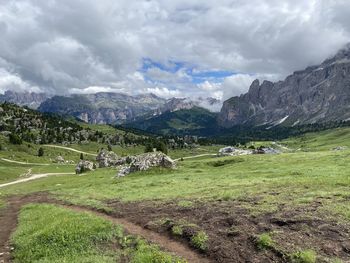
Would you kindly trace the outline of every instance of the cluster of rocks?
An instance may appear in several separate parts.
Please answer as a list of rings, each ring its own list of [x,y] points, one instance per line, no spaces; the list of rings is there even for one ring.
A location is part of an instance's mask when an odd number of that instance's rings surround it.
[[[92,170],[96,169],[96,165],[93,162],[85,160],[80,160],[75,169],[76,174],[80,174],[84,172],[90,171],[94,171]]]
[[[237,148],[230,146],[222,148],[221,148],[218,153],[219,156],[229,156],[246,155],[253,154],[253,151],[251,150],[246,150]]]
[[[173,169],[176,165],[174,161],[169,157],[163,153],[159,152],[155,152],[151,153],[147,153],[135,156],[127,157],[125,162],[129,164],[121,168],[118,174],[118,177],[127,175],[128,174],[139,171],[144,171],[149,169],[153,167],[160,167]]]
[[[281,152],[280,151],[270,147],[260,147],[256,149],[243,149],[237,148],[230,146],[222,148],[221,148],[218,153],[218,156],[236,156],[241,155],[260,154],[278,154]]]
[[[163,153],[159,152],[146,153],[134,156],[120,157],[112,151],[107,151],[102,149],[97,156],[96,159],[99,168],[110,167],[120,167],[119,171],[117,175],[118,177],[127,175],[134,172],[147,170],[153,167],[157,167],[170,168],[172,169],[176,167],[175,161]],[[76,173],[79,174],[87,171],[91,171],[95,169],[96,165],[92,162],[85,160],[80,160],[75,169]]]
[[[120,159],[117,154],[112,151],[109,151],[102,149],[98,154],[96,158],[99,168],[101,168],[115,166],[119,165],[119,159]]]

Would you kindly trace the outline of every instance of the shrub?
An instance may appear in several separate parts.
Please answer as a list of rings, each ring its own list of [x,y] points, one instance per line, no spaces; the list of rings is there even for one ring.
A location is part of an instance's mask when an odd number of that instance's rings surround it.
[[[305,250],[303,251],[299,251],[291,255],[291,261],[294,263],[315,263],[316,261],[316,257],[317,257],[315,252],[311,250]]]
[[[191,238],[191,243],[194,247],[203,251],[205,251],[207,247],[208,236],[207,235],[204,231],[200,231]]]
[[[80,160],[84,160],[84,156],[82,152],[80,155]]]
[[[18,135],[11,133],[9,136],[9,140],[11,144],[17,145],[21,145],[22,144],[22,140]]]
[[[265,249],[267,249],[273,247],[274,243],[270,235],[271,234],[265,233],[258,236],[257,241],[257,247],[262,250]]]
[[[40,157],[44,156],[44,150],[41,146],[38,151],[38,156]]]
[[[183,234],[183,230],[181,226],[177,225],[176,225],[172,227],[172,234],[173,234],[177,236],[182,236]]]

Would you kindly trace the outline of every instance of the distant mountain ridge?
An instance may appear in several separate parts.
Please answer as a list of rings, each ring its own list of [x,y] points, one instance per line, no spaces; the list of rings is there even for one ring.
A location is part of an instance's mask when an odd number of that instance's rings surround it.
[[[309,67],[304,70],[294,72],[283,81],[276,82],[264,81],[261,83],[257,79],[252,83],[249,90],[246,94],[228,99],[224,103],[218,118],[219,125],[223,127],[232,127],[238,125],[268,125],[273,126],[282,124],[288,126],[303,124],[350,120],[350,45],[347,45],[344,49],[340,50],[334,57],[326,60],[320,65]]]
[[[203,100],[192,100],[185,98],[175,98],[167,99],[161,98],[153,94],[144,94],[132,96],[119,93],[100,92],[95,94],[76,94],[68,97],[64,96],[55,96],[43,102],[38,109],[43,112],[55,113],[73,116],[85,122],[95,124],[120,124],[133,121],[137,119],[144,119],[162,114],[169,111],[171,112],[183,109],[189,109],[201,105],[204,101],[209,105],[209,101],[211,101],[213,106],[216,102],[219,105],[220,101],[210,98]]]
[[[7,102],[14,103],[20,106],[28,106],[29,108],[36,109],[40,106],[40,104],[46,100],[50,97],[49,95],[44,93],[24,92],[16,92],[8,90],[3,94],[4,95],[0,94],[0,102]]]

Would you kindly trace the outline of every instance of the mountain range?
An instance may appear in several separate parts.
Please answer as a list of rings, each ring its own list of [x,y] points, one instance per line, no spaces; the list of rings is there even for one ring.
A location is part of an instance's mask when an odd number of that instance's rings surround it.
[[[122,124],[129,123],[128,127],[133,127],[153,132],[161,131],[166,134],[179,129],[181,133],[193,131],[218,129],[239,126],[262,126],[266,127],[283,126],[291,127],[299,125],[350,120],[350,44],[343,48],[334,57],[327,59],[319,65],[307,67],[306,69],[295,72],[284,80],[276,82],[254,80],[247,93],[228,99],[221,105],[221,101],[211,98],[199,98],[195,99],[181,98],[164,99],[152,94],[143,94],[134,96],[118,93],[101,92],[94,94],[76,94],[68,96],[55,96],[51,97],[46,94],[6,92],[0,96],[0,101],[7,101],[36,108],[40,111],[73,116],[88,123],[101,124]],[[221,108],[220,112],[216,114],[203,109],[203,106],[217,112]]]
[[[258,79],[252,83],[249,89],[248,93],[228,99],[224,103],[218,118],[218,125],[225,127],[232,127],[236,125],[253,125],[251,126],[266,125],[273,126],[278,125],[293,126],[303,124],[321,123],[333,121],[345,121],[350,120],[350,45],[347,45],[344,49],[340,50],[335,56],[325,61],[319,65],[308,67],[304,70],[294,72],[283,81],[276,82],[264,81],[261,84]]]

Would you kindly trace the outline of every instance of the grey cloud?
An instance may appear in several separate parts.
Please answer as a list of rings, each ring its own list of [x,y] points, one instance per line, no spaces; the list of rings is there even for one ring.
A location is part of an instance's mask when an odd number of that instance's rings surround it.
[[[319,62],[334,53],[350,39],[350,3],[345,0],[250,0],[206,0],[135,0],[83,0],[0,0],[0,57],[1,79],[5,79],[5,75],[12,76],[1,82],[6,84],[6,88],[10,87],[13,79],[13,89],[19,89],[23,86],[59,94],[75,91],[87,92],[97,90],[120,90],[130,93],[145,92],[153,90],[165,96],[180,94],[184,96],[193,96],[202,95],[203,88],[191,82],[191,78],[179,72],[173,74],[152,69],[145,73],[159,81],[149,82],[139,72],[144,57],[166,64],[169,60],[182,61],[205,70],[228,70],[241,73],[237,78],[230,77],[219,84],[208,80],[212,88],[206,92],[213,96],[220,94],[225,98],[246,91],[249,86],[250,76],[271,76],[271,78],[282,78],[291,72]]]

